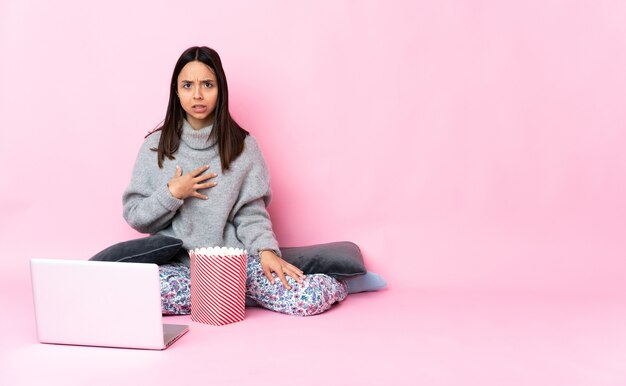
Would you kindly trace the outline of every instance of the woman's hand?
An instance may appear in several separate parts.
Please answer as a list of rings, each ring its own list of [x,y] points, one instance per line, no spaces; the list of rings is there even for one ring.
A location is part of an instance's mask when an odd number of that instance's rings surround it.
[[[272,272],[276,273],[278,277],[286,289],[291,290],[291,288],[286,279],[285,274],[290,276],[300,283],[305,277],[304,272],[293,265],[287,262],[278,256],[271,250],[264,250],[259,253],[261,266],[266,276],[271,283],[274,284],[274,279]]]
[[[189,197],[194,197],[206,200],[208,197],[198,192],[198,190],[210,188],[216,186],[217,182],[204,182],[210,179],[216,177],[217,173],[208,173],[204,175],[200,175],[204,172],[208,170],[208,166],[205,165],[186,174],[182,175],[182,170],[180,166],[176,166],[176,171],[174,175],[167,185],[172,196],[179,199],[185,199]]]

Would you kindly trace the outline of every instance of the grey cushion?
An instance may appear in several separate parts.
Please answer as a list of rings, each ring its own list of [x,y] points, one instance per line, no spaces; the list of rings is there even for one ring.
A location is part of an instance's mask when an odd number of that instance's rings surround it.
[[[358,246],[351,242],[345,241],[299,247],[285,247],[280,249],[283,259],[301,269],[306,274],[322,273],[337,278],[347,278],[365,274],[366,270],[361,252]],[[179,252],[186,255],[186,251],[181,250],[183,242],[179,239],[161,235],[155,235],[123,242],[108,247],[88,260],[97,261],[128,262],[165,264],[172,260]]]
[[[346,278],[365,274],[366,270],[361,252],[358,246],[353,242],[342,241],[308,246],[296,247],[288,247],[280,248],[283,259],[299,268],[306,274],[322,273],[337,278]]]
[[[140,263],[149,263],[164,264],[171,260],[181,248],[183,243],[181,239],[160,235],[153,235],[147,237],[123,242],[116,244],[105,249],[89,259],[93,261],[133,262]]]

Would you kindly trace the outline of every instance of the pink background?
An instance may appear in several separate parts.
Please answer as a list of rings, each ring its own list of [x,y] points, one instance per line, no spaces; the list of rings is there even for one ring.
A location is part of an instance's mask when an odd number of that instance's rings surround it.
[[[65,363],[78,362],[84,375],[101,373],[103,383],[109,379],[99,363],[118,365],[128,376],[160,378],[160,370],[176,357],[188,374],[203,367],[189,358],[220,364],[220,350],[243,350],[247,339],[256,343],[260,329],[318,343],[329,338],[342,343],[331,352],[307,345],[308,354],[367,370],[351,380],[361,384],[412,384],[412,379],[427,384],[512,384],[624,385],[625,314],[623,310],[626,267],[626,3],[618,0],[580,1],[345,1],[129,1],[118,7],[106,2],[23,0],[0,0],[0,221],[2,309],[12,311],[2,330],[6,356],[0,358],[11,379],[50,374],[62,375],[76,370]],[[162,120],[167,102],[168,83],[176,58],[190,45],[209,45],[220,52],[228,78],[233,115],[260,143],[271,169],[274,199],[270,209],[280,243],[287,246],[351,239],[362,247],[368,267],[388,279],[390,291],[352,296],[336,310],[312,319],[289,318],[255,309],[233,330],[204,330],[199,326],[163,355],[37,345],[29,291],[28,260],[32,257],[85,259],[111,244],[139,236],[122,219],[121,197],[143,136]],[[272,356],[259,355],[245,375],[273,378]],[[327,370],[335,380],[346,374],[341,366]],[[299,356],[284,356],[285,364],[297,366]],[[385,353],[390,362],[369,355],[374,351]]]
[[[384,274],[392,286],[510,288],[556,290],[623,289],[626,218],[626,109],[626,6],[620,1],[567,2],[555,1],[398,1],[391,5],[381,1],[271,2],[186,2],[184,7],[170,2],[136,1],[117,8],[102,2],[2,1],[0,11],[0,115],[2,172],[0,211],[2,216],[0,232],[7,270],[23,265],[31,256],[86,258],[110,244],[137,236],[121,219],[121,196],[143,136],[163,119],[169,78],[178,55],[190,45],[208,45],[220,51],[229,80],[233,116],[258,138],[270,166],[275,196],[271,211],[279,241],[286,246],[348,239],[362,246],[369,268]]]

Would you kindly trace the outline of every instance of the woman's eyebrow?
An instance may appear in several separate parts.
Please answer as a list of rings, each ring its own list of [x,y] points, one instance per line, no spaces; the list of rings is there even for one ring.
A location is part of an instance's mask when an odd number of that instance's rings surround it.
[[[214,79],[206,79],[202,80],[197,81],[199,82],[216,82],[216,80]],[[193,83],[193,81],[187,80],[182,80],[179,82],[184,83]]]

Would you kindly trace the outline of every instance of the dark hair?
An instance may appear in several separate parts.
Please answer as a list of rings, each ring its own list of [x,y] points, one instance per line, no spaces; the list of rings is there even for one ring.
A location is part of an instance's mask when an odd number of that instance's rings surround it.
[[[170,85],[169,101],[165,118],[162,125],[147,135],[160,130],[161,134],[159,141],[158,148],[153,150],[157,151],[159,168],[163,168],[163,158],[175,159],[174,154],[179,148],[183,122],[186,114],[181,105],[177,93],[177,80],[182,69],[188,62],[197,61],[204,63],[214,71],[216,77],[218,89],[218,96],[214,116],[213,128],[209,140],[215,137],[219,152],[222,171],[228,170],[231,164],[243,151],[245,138],[248,134],[230,115],[228,105],[228,90],[226,77],[218,53],[210,48],[204,46],[200,47],[192,47],[184,51],[175,65]]]

